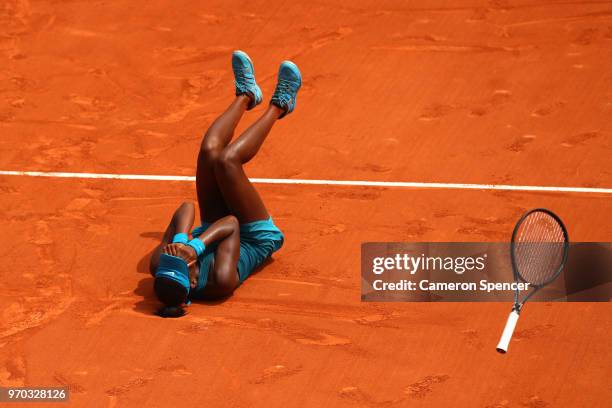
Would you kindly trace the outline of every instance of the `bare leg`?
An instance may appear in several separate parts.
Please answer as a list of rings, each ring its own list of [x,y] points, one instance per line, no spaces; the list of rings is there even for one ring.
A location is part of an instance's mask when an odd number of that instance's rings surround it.
[[[219,189],[214,172],[215,164],[224,149],[232,139],[235,128],[249,104],[250,98],[246,95],[241,95],[236,97],[227,110],[216,119],[207,131],[202,142],[198,158],[196,177],[196,184],[198,199],[200,210],[200,217],[202,222],[213,222],[229,214],[229,210]]]
[[[263,115],[237,139],[223,150],[215,164],[215,174],[219,188],[227,206],[231,213],[236,216],[241,224],[269,218],[268,212],[259,194],[246,175],[243,169],[243,165],[253,158],[258,151],[276,121],[283,110],[271,104]]]

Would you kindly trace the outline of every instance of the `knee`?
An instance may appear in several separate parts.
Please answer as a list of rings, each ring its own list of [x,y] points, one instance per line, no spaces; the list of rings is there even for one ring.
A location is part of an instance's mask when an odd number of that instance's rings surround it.
[[[221,154],[224,146],[210,138],[205,137],[201,144],[200,150],[200,154],[199,159],[207,162],[213,164],[215,163]]]
[[[232,169],[240,165],[240,159],[238,155],[235,150],[230,146],[222,151],[218,156],[215,162],[215,168],[222,171],[227,171]]]

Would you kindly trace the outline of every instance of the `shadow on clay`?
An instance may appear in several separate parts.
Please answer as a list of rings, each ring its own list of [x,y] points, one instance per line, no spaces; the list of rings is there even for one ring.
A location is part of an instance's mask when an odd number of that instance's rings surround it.
[[[143,298],[134,304],[133,310],[146,315],[156,315],[162,305],[155,296],[153,288],[154,278],[150,276],[139,281],[137,286],[133,293]],[[202,298],[198,297],[192,299],[193,305],[199,304],[212,306],[222,304],[233,296],[229,296],[220,298]],[[140,273],[146,273],[150,275],[149,268],[149,261],[153,251],[149,251],[137,264],[137,271]],[[274,258],[271,257],[267,259],[252,272],[251,277],[259,273],[264,268],[274,262]],[[189,314],[189,306],[185,309]],[[236,289],[239,290],[240,286]]]

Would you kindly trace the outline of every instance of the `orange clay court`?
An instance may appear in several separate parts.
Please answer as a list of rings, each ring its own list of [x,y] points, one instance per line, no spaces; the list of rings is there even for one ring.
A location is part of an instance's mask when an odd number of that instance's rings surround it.
[[[494,350],[511,304],[507,303],[368,303],[360,301],[360,244],[371,241],[509,241],[514,222],[529,208],[546,206],[564,218],[572,241],[612,241],[612,68],[612,3],[608,1],[331,1],[319,2],[126,0],[106,2],[4,0],[0,6],[0,170],[193,176],[202,133],[233,98],[231,51],[240,48],[252,56],[266,102],[244,116],[237,134],[264,110],[274,86],[278,62],[288,58],[298,63],[304,78],[295,113],[279,122],[246,172],[253,178],[464,183],[588,188],[582,192],[275,184],[256,185],[287,241],[272,261],[223,302],[195,302],[181,319],[159,319],[147,261],[179,202],[195,198],[195,183],[187,181],[114,180],[1,175],[0,386],[68,386],[71,406],[88,407],[605,407],[610,401],[612,310],[609,303],[531,303],[512,340],[512,352],[502,356]]]

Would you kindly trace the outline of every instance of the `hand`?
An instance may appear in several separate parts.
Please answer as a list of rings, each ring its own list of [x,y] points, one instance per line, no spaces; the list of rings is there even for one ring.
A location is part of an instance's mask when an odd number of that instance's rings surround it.
[[[190,266],[197,261],[197,255],[194,249],[191,247],[181,243],[172,243],[164,247],[162,251],[163,253],[181,258]]]

